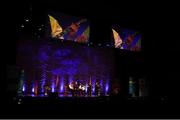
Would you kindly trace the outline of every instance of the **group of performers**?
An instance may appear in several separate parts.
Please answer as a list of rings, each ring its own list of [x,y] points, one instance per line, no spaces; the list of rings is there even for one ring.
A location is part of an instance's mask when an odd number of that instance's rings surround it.
[[[86,86],[81,83],[78,81],[75,81],[71,82],[68,86],[68,84],[65,85],[64,96],[67,96],[69,92],[73,95],[71,96],[86,96]],[[89,81],[87,87],[87,96],[91,97],[92,95],[92,91],[93,87],[91,81]],[[95,96],[100,96],[100,89],[101,87],[99,82],[97,81],[95,84]],[[51,91],[50,87],[46,86],[45,87],[45,95],[49,95],[47,94]]]
[[[86,91],[85,85],[81,84],[80,82],[76,81],[77,82],[73,82],[69,85],[69,89],[71,92],[72,96],[85,96],[86,94],[85,90]],[[100,86],[99,82],[96,82],[95,87],[95,96],[100,96]],[[92,85],[91,81],[90,81],[87,86],[87,94],[88,96],[92,96]]]
[[[68,88],[72,95],[73,96],[85,96],[85,86],[79,82],[75,81],[77,82],[73,82],[68,85]]]

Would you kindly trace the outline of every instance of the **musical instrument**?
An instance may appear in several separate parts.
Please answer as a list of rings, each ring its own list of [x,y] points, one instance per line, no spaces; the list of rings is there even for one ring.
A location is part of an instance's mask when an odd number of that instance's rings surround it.
[[[77,32],[77,31],[80,26],[80,24],[87,21],[86,19],[83,19],[81,20],[76,23],[72,23],[70,26],[63,30],[63,32],[62,32],[57,36],[60,37],[67,33],[72,32]]]
[[[85,86],[81,85],[80,84],[79,89],[85,91]]]
[[[71,90],[74,90],[74,88],[73,84],[70,84],[69,87]]]

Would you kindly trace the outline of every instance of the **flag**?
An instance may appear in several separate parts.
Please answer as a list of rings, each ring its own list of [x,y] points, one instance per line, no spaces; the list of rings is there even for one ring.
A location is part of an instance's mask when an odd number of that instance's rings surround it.
[[[113,29],[112,28],[115,44],[114,42],[115,48],[117,48],[121,47],[122,41],[122,40],[118,33]]]
[[[64,32],[63,31],[62,27],[61,27],[56,19],[49,15],[48,14],[50,21],[51,29],[51,33],[52,37],[57,37],[60,33]]]

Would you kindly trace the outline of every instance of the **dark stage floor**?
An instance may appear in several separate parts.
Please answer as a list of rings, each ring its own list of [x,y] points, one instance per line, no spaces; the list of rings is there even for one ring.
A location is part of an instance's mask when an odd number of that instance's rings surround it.
[[[177,110],[175,110],[174,106],[167,103],[167,100],[161,99],[153,99],[149,98],[141,99],[135,98],[137,99],[125,99],[118,97],[112,97],[108,96],[106,97],[91,97],[93,98],[85,97],[79,97],[75,98],[69,97],[54,98],[46,97],[47,98],[41,97],[27,97],[15,99],[15,97],[13,101],[9,101],[9,105],[8,105],[6,110],[3,111],[7,113],[7,115],[3,114],[1,115],[7,118],[151,118],[178,117],[179,115]],[[18,101],[20,101],[19,105]]]

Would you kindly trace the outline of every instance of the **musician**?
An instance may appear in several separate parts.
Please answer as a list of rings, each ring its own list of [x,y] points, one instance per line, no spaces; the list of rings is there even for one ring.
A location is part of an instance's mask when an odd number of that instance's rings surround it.
[[[64,86],[65,90],[64,91],[64,96],[67,96],[68,95],[69,85],[66,83]]]
[[[92,94],[92,85],[91,80],[88,84],[87,89],[88,96],[91,96]]]
[[[97,81],[96,80],[95,87],[95,94],[96,96],[100,96],[100,83]]]
[[[71,93],[73,97],[74,95],[75,97],[74,88],[74,82],[72,82],[71,84],[70,82],[69,89]]]
[[[78,96],[78,91],[79,85],[78,87],[78,82],[76,81],[74,85],[74,90],[75,96]]]
[[[85,94],[85,86],[84,85],[80,83],[79,86],[79,92],[80,96],[84,96]]]
[[[48,95],[50,93],[51,89],[48,85],[44,85],[45,95]]]

